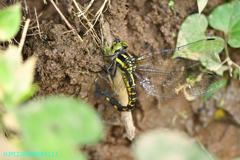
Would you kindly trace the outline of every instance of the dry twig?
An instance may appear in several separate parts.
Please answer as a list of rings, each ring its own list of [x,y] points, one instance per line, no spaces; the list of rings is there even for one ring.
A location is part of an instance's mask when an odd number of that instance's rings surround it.
[[[28,28],[30,21],[30,19],[27,19],[25,23],[25,24],[22,35],[18,49],[19,54],[22,50],[25,40]]]
[[[35,6],[34,9],[36,17],[37,24],[39,37],[42,39],[40,28],[38,19],[37,14]]]
[[[104,3],[103,4],[95,15],[96,18],[94,23],[93,26],[95,25],[100,16],[103,12],[103,10],[107,2],[108,2],[109,7],[110,5],[110,0],[104,0]]]
[[[132,117],[132,113],[130,112],[121,112],[121,115],[124,126],[126,130],[126,134],[129,140],[133,140],[133,139],[135,136],[135,129]],[[110,27],[108,23],[108,22],[103,20],[103,15],[101,20],[102,26],[102,32],[104,37],[106,38],[109,49],[110,47],[111,42],[112,44],[113,39],[110,32]],[[126,88],[125,89],[121,88],[120,89],[121,85],[117,85],[119,86],[115,86],[118,93],[117,92],[119,99],[119,103],[124,106],[127,106],[128,102],[128,96]],[[118,68],[116,75],[114,79],[114,81],[122,81],[121,83],[124,83],[123,80],[122,75],[119,69]],[[119,82],[115,83],[117,84],[121,84]]]
[[[90,53],[89,48],[88,50],[87,46],[83,40],[77,32],[75,28],[72,27],[70,23],[69,23],[65,17],[61,12],[54,2],[52,1],[54,0],[50,0],[50,1],[53,5],[57,11],[60,15],[61,17],[65,22],[70,29],[71,30],[72,30],[75,35],[77,35],[81,42],[83,42],[83,43],[85,47],[88,52],[89,56],[91,56]]]
[[[100,44],[101,41],[100,40],[93,27],[94,27],[85,14],[91,6],[93,2],[93,0],[89,3],[89,4],[84,10],[83,12],[80,7],[75,0],[73,0],[74,4],[78,11],[79,12],[75,14],[79,17],[82,16],[84,20],[85,19],[87,22],[87,26],[88,24],[89,28],[86,26],[84,24],[80,19],[80,23],[85,27],[83,28],[87,29],[87,33],[86,31],[85,36],[90,30],[90,33],[92,36],[94,40],[97,45]]]

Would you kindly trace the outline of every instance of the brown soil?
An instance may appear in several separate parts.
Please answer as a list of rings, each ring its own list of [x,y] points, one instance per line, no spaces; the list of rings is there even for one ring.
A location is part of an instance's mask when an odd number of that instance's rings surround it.
[[[126,137],[124,129],[121,122],[120,113],[112,107],[105,107],[105,104],[99,103],[93,93],[92,87],[96,78],[101,68],[92,64],[97,64],[104,65],[101,50],[90,35],[83,35],[87,30],[67,13],[67,9],[68,1],[59,1],[59,8],[68,18],[71,24],[75,26],[77,30],[89,49],[90,54],[86,49],[82,42],[72,32],[68,32],[69,29],[49,2],[45,6],[41,0],[27,0],[30,13],[24,12],[23,16],[34,18],[34,7],[36,7],[38,15],[44,13],[39,19],[42,38],[37,35],[36,29],[29,30],[29,34],[34,32],[36,35],[28,38],[24,47],[23,54],[25,59],[33,55],[38,57],[35,73],[35,82],[39,84],[40,88],[35,96],[37,97],[49,94],[66,94],[83,99],[93,105],[104,118],[107,125],[106,135],[101,143],[92,147],[88,147],[86,150],[89,154],[89,159],[102,159],[106,160],[117,159],[133,159],[131,153],[131,147],[132,143]],[[232,158],[240,156],[240,97],[239,99],[240,89],[239,80],[234,80],[229,77],[227,86],[217,93],[217,97],[224,100],[224,104],[220,106],[219,101],[211,99],[205,103],[202,102],[201,97],[191,103],[184,99],[162,99],[147,95],[140,86],[138,89],[138,100],[136,108],[133,112],[133,117],[136,128],[136,133],[139,134],[145,131],[156,128],[163,128],[178,129],[184,131],[193,137],[198,137],[204,146],[213,154],[223,160],[228,160]],[[175,47],[177,37],[172,37],[173,33],[177,34],[184,19],[189,15],[197,12],[197,7],[196,0],[187,0],[175,1],[175,14],[168,5],[168,0],[157,1],[137,0],[133,1],[119,0],[113,0],[110,7],[103,13],[110,26],[113,37],[126,41],[129,45],[128,51],[135,56],[139,56],[150,51]],[[227,113],[227,117],[222,121],[218,121],[214,120],[214,114],[217,108],[223,108]],[[206,9],[206,14],[210,13],[217,6],[226,2],[223,0],[214,0],[210,1]],[[96,1],[93,5],[93,14],[102,5],[103,1]],[[233,60],[239,64],[240,54],[239,48],[235,53]],[[99,24],[97,23],[95,29],[99,34]],[[82,5],[88,1],[81,1]],[[183,118],[187,115],[187,119]]]

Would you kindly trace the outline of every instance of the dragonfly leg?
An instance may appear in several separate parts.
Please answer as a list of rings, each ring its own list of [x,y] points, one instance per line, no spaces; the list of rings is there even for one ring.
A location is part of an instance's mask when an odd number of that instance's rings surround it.
[[[108,73],[108,70],[104,67],[98,64],[95,64],[91,63],[91,65],[96,65],[100,67],[101,67],[101,69],[107,73]]]
[[[114,55],[104,55],[104,57],[112,57],[116,55]]]
[[[115,77],[118,66],[118,65],[117,63],[114,69],[114,71],[112,77]]]
[[[114,63],[116,58],[114,58],[111,63],[107,69],[108,70],[111,68]]]

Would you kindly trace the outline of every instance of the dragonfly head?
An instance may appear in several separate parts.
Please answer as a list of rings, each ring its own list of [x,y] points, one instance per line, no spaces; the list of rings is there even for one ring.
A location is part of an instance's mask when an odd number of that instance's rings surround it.
[[[118,40],[120,39],[115,39],[112,44],[111,51],[112,49],[112,53],[114,53],[114,54],[119,51],[127,48],[128,46],[128,44],[126,42],[122,41]]]

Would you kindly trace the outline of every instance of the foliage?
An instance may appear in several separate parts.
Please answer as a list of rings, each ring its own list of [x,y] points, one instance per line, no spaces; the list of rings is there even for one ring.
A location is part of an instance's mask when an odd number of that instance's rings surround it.
[[[231,47],[235,48],[239,48],[240,46],[240,1],[232,1],[234,2],[226,3],[217,7],[209,16],[209,22],[211,26],[215,29],[223,31],[225,33],[225,37],[227,37],[227,42]]]
[[[168,4],[169,8],[170,6],[173,11],[175,10],[174,7],[174,1],[170,0]]]
[[[207,101],[213,94],[221,89],[222,88],[218,88],[218,89],[210,91],[210,92],[205,93],[203,98],[203,102]],[[223,79],[222,78],[221,82],[223,88],[227,83],[227,80]],[[209,88],[211,88],[213,84],[210,84]]]
[[[59,97],[55,96],[53,97],[49,97],[43,100],[39,101],[32,101],[22,106],[17,110],[15,112],[19,120],[20,125],[22,130],[23,138],[22,142],[26,150],[30,152],[38,151],[49,152],[57,152],[59,159],[86,159],[83,154],[79,154],[76,149],[78,145],[82,146],[86,144],[93,143],[97,142],[101,137],[103,133],[103,125],[100,118],[95,110],[88,105],[82,102],[75,99],[64,97]],[[51,159],[54,157],[46,157],[46,159]]]
[[[207,28],[208,24],[207,18],[204,15],[200,14],[195,14],[188,16],[183,23],[180,29],[178,36],[177,42],[177,46],[181,46],[190,43],[203,39],[212,38],[212,37],[206,37],[205,34],[204,34]],[[222,38],[218,37],[214,37],[214,38],[218,40],[213,41],[213,43],[207,42],[209,43],[204,45],[205,49],[210,51],[209,54],[200,54],[193,59],[193,57],[187,54],[186,54],[184,58],[187,58],[193,60],[197,60],[201,62],[203,66],[204,66],[209,70],[217,72],[219,75],[223,75],[222,65],[218,54],[221,52],[224,47],[224,41]],[[177,57],[179,55],[174,54],[174,57]],[[195,53],[197,52],[197,48],[194,52]]]
[[[177,46],[179,46],[193,42],[201,39],[210,38],[205,36],[205,32],[207,28],[208,24],[208,20],[211,26],[216,29],[223,31],[225,34],[224,38],[226,43],[233,47],[239,47],[240,45],[240,9],[239,11],[240,5],[240,1],[233,1],[219,6],[213,10],[208,19],[202,14],[194,14],[187,17],[183,23],[180,30],[178,35]],[[213,46],[209,46],[214,52],[214,57],[209,58],[207,61],[202,61],[202,59],[207,60],[203,58],[193,59],[187,55],[184,57],[194,60],[199,60],[203,66],[204,66],[209,70],[216,72],[219,75],[223,75],[225,71],[229,70],[229,74],[235,78],[240,78],[240,67],[229,58],[228,52],[227,45],[222,44],[225,50],[226,58],[222,63],[217,53],[221,52],[221,47],[213,47],[216,46],[221,46],[219,43]],[[204,95],[203,101],[205,101],[216,91],[210,92]],[[226,80],[222,80],[222,88],[226,84]],[[198,5],[204,2],[198,1]],[[213,37],[215,38],[222,39],[219,37]],[[174,57],[178,57],[175,54]],[[225,62],[228,65],[224,65]],[[235,66],[235,68],[231,67]]]
[[[219,6],[215,9],[212,12],[209,16],[209,22],[212,27],[219,30],[223,31],[224,33],[225,40],[230,46],[235,48],[240,47],[240,9],[239,11],[240,5],[240,1],[233,1]],[[238,77],[240,80],[240,66],[231,60],[229,56],[228,51],[227,45],[225,45],[225,51],[226,59],[224,60],[222,64],[226,63],[227,61],[227,65],[223,65],[218,71],[223,72],[229,70],[229,72],[230,76],[236,78]]]
[[[137,160],[147,160],[152,159],[150,160],[169,159],[174,159],[195,160],[212,160],[212,158],[210,154],[204,150],[201,149],[197,144],[197,143],[192,140],[185,135],[181,133],[174,131],[159,130],[155,130],[155,131],[148,132],[141,135],[136,139],[134,146],[135,146],[133,152],[134,155]]]
[[[187,17],[182,24],[178,34],[177,45],[178,46],[184,45],[198,40],[206,38],[205,34],[204,34],[206,29],[208,25],[208,22],[206,17],[202,14],[194,14]]]
[[[206,5],[208,1],[209,0],[197,0],[198,7],[199,13],[200,14]]]
[[[37,87],[32,86],[36,58],[32,57],[23,63],[22,62],[22,58],[21,54],[16,46],[11,46],[5,51],[1,53],[0,54],[0,75],[2,75],[0,78],[0,100],[3,101],[4,106],[8,108],[12,108],[29,98],[35,93]]]
[[[200,14],[195,14],[188,16],[183,23],[181,27],[178,35],[177,46],[180,46],[197,41],[202,39],[211,38],[204,35],[206,29],[208,25],[207,19],[204,15]],[[218,40],[216,44],[211,44],[211,43],[204,45],[205,49],[211,51],[208,56],[212,58],[206,58],[206,55],[202,54],[201,53],[197,59],[193,59],[193,57],[187,54],[186,54],[184,58],[186,58],[194,60],[198,60],[208,69],[213,71],[217,71],[221,66],[220,59],[218,55],[219,52],[221,52],[224,46],[224,40],[219,37],[214,37]],[[173,57],[177,57],[176,53]]]
[[[6,41],[14,37],[17,33],[19,29],[21,20],[21,7],[20,3],[19,3],[7,8],[1,10],[0,15],[0,41]]]
[[[168,4],[169,8],[170,7],[176,17],[176,13],[174,5],[174,1],[170,0]]]
[[[33,79],[33,74],[35,62],[36,59],[34,57],[30,59],[23,64],[22,63],[22,58],[21,54],[16,46],[11,46],[5,51],[1,51],[0,54],[0,102],[2,101],[5,105],[9,106],[13,106],[19,104],[23,100],[27,99],[34,92],[31,86]],[[7,8],[1,10],[0,15],[0,41],[5,41],[11,38],[16,35],[18,31],[20,26],[21,16],[21,6],[19,3]],[[27,76],[21,76],[26,75]]]

